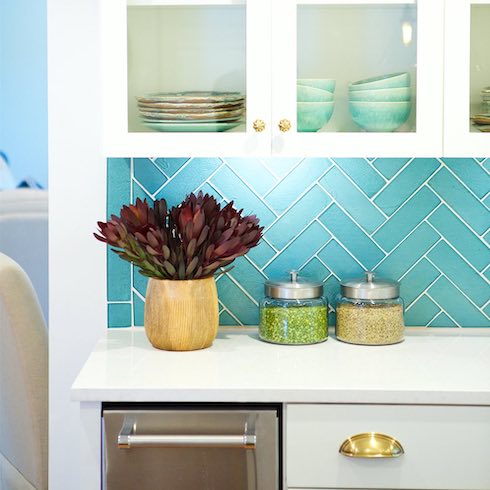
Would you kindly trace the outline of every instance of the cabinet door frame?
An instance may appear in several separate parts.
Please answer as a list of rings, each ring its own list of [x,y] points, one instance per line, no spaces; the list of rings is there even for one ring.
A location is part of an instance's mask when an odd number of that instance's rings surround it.
[[[490,134],[470,131],[470,43],[471,21],[471,6],[479,4],[490,5],[490,0],[446,0],[445,13],[445,49],[444,72],[444,155],[454,157],[484,157],[490,155]]]
[[[272,118],[273,122],[272,153],[278,155],[300,154],[304,156],[362,157],[377,156],[395,157],[400,156],[425,156],[442,154],[443,134],[443,106],[444,0],[418,0],[417,27],[417,100],[416,132],[410,133],[326,132],[316,133],[297,133],[296,128],[297,28],[297,6],[303,4],[329,5],[372,4],[396,4],[415,3],[415,0],[272,0]],[[282,134],[278,127],[278,121],[284,118],[291,122],[291,130]]]
[[[271,74],[270,49],[271,35],[270,31],[271,13],[269,0],[206,0],[202,1],[190,0],[185,1],[173,0],[105,0],[100,3],[101,24],[102,96],[104,154],[111,157],[133,157],[150,156],[183,157],[227,155],[237,156],[270,155],[271,124]],[[240,132],[200,133],[128,132],[127,124],[128,118],[127,95],[128,88],[127,73],[127,3],[131,5],[152,5],[175,6],[198,5],[202,6],[215,5],[246,5],[246,48],[247,118],[246,131]],[[253,123],[257,118],[265,121],[265,129],[261,132],[256,132],[253,128]]]

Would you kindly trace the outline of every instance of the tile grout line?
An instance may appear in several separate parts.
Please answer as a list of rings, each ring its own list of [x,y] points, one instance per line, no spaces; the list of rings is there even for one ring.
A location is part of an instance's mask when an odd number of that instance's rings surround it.
[[[388,216],[387,221],[378,227],[372,234],[373,235],[385,224],[391,220],[400,210],[404,208],[407,203],[414,198],[416,194],[417,194],[425,187],[432,192],[441,200],[440,196],[435,193],[431,187],[427,185],[432,178],[439,172],[441,167],[438,167],[435,171],[428,176],[426,180],[418,185],[414,190],[396,210],[392,214]],[[436,206],[440,206],[441,202]]]
[[[439,312],[437,312],[435,316],[428,322],[427,321],[427,326],[425,327],[430,327],[433,321],[434,321],[440,316],[443,314],[442,310],[439,310]]]
[[[377,192],[370,198],[374,201],[385,189],[391,185],[392,181],[398,177],[415,159],[414,157],[410,158],[409,158],[407,162],[389,179],[387,179],[386,184]]]
[[[258,301],[243,287],[231,274],[231,270],[230,273],[226,273],[223,275],[226,275],[242,292],[257,306],[259,305]]]
[[[426,295],[428,292],[431,286],[435,284],[438,280],[439,278],[443,276],[442,272],[438,269],[439,274],[420,294],[406,307],[406,311],[410,310],[419,300],[422,296]]]
[[[460,324],[454,318],[432,297],[429,292],[426,292],[427,297],[437,305],[443,313],[447,315],[456,325],[458,328],[462,328]]]
[[[367,238],[372,241],[374,245],[378,247],[384,254],[388,253],[383,247],[372,238],[348,211],[323,187],[321,183],[318,182],[318,184],[329,196],[332,200],[332,203],[323,211],[325,212],[332,204],[336,204],[347,217],[351,219],[354,223]],[[388,222],[386,219],[380,226]],[[331,233],[327,226],[324,227]]]
[[[395,251],[399,249],[399,248],[404,242],[408,240],[408,239],[417,229],[421,227],[422,224],[424,224],[424,221],[421,221],[408,235],[404,237],[390,253],[379,262],[377,263],[373,269],[373,270],[376,269],[392,255]],[[439,241],[441,237],[440,233],[436,232],[439,236]]]
[[[485,317],[489,320],[490,320],[490,318],[467,294],[449,277],[442,271],[442,274],[445,279],[452,284],[452,286],[460,292],[462,296],[464,296],[472,305],[477,310]],[[427,259],[435,268],[439,269],[432,261],[428,256]]]
[[[249,258],[247,254],[243,256],[245,260],[249,262],[265,279],[267,279],[267,275],[257,266],[253,260]]]
[[[336,275],[318,255],[315,255],[311,258],[315,258],[330,272],[328,275],[325,280],[326,281],[332,276],[334,276],[339,282],[340,280],[337,275]]]
[[[237,322],[239,326],[243,326],[243,324],[239,318],[222,302],[220,300],[219,303],[222,306],[223,310],[221,310],[225,312],[228,314]]]
[[[328,273],[325,279],[322,280],[325,281],[331,274],[331,272],[329,268],[325,266],[325,264],[316,256],[318,255],[312,255],[299,269],[300,271],[306,267],[307,267],[309,263],[316,259],[323,264],[323,266],[327,269]]]
[[[388,182],[388,180],[375,166],[373,162],[377,160],[375,159],[371,161],[364,159],[370,168],[374,171],[383,179],[385,183],[382,187]]]
[[[426,255],[432,251],[442,240],[441,236],[440,239],[436,242],[412,265],[398,280],[401,281],[423,260],[426,259]]]
[[[388,215],[370,198],[360,186],[355,183],[353,179],[337,164],[335,164],[336,167],[353,186],[368,200],[379,213],[383,215],[385,219],[388,219]]]
[[[478,197],[471,188],[470,189],[455,172],[449,167],[445,164],[444,163],[444,168],[457,180],[458,180],[461,185],[478,201],[483,203],[483,198]]]
[[[262,240],[266,243],[274,250],[276,254],[281,252],[278,250],[265,236],[265,234],[262,238]]]
[[[266,199],[268,195],[290,175],[295,169],[299,167],[299,165],[307,158],[299,158],[298,162],[292,166],[284,176],[268,191],[262,196],[262,199]]]
[[[238,175],[234,169],[229,165],[224,161],[223,161],[223,165],[233,173],[237,179],[241,181],[259,201],[260,201],[277,219],[278,215],[274,209],[267,203],[263,197],[259,195],[245,179]],[[220,188],[214,184],[213,187],[217,189],[220,194],[225,195]],[[227,201],[232,201],[229,199],[224,196]]]
[[[213,183],[209,182],[209,180],[206,180],[202,183],[201,183],[199,187],[205,184],[209,185],[213,190],[215,192],[218,194],[220,194],[219,190],[216,187]],[[215,198],[217,197],[215,196],[214,196]],[[221,166],[220,167],[221,169]]]
[[[191,158],[188,158],[186,162],[184,162],[178,170],[174,173],[172,177],[171,177],[158,188],[154,195],[156,196],[159,192],[160,192],[168,185],[175,180],[175,177],[183,171],[183,169],[187,167],[194,158],[190,157]]]
[[[261,164],[263,166],[268,170],[271,175],[275,178],[277,182],[281,180],[282,180],[280,176],[270,168],[268,164],[261,158],[257,158],[257,159]],[[267,192],[269,192],[268,190]]]
[[[151,157],[153,158],[149,158],[157,169],[166,177],[167,181],[170,180],[170,176],[162,169],[159,166],[156,162],[156,160],[160,157]]]
[[[346,247],[331,231],[326,228],[328,232],[332,235],[331,236],[335,241],[335,242],[343,248],[345,252],[353,258],[355,262],[357,262],[362,269],[366,271],[366,266],[360,262],[360,260],[353,255]],[[320,225],[322,224],[318,219],[317,221]],[[329,271],[330,270],[332,268],[328,267]],[[325,248],[326,244],[325,245],[322,249]],[[329,240],[329,242],[333,240]]]
[[[310,191],[315,187],[320,187],[321,190],[326,193],[328,197],[330,197],[320,185],[318,182],[319,178],[318,180],[314,181],[295,199],[293,203],[288,206],[281,214],[277,214],[277,219],[264,231],[266,232],[276,224],[282,218],[294,207],[295,207],[302,198],[306,196],[306,194]],[[329,203],[321,210],[323,211],[329,207],[330,203]]]
[[[483,272],[478,271],[475,266],[464,257],[446,238],[444,235],[441,235],[441,240],[449,246],[473,271],[486,282],[490,284],[490,280],[485,277]],[[429,222],[426,223],[437,232],[440,234],[438,230]]]
[[[315,216],[309,223],[308,223],[288,242],[286,244],[279,252],[278,250],[278,254],[271,258],[262,268],[262,270],[266,269],[269,265],[289,247],[295,240],[299,238],[302,233],[314,223],[312,222],[319,222]],[[322,213],[326,210],[322,210],[317,216],[318,216]]]
[[[473,229],[473,227],[468,224],[451,205],[445,201],[445,200],[434,188],[430,186],[430,188],[434,193],[449,210],[468,228],[476,237],[482,241],[483,241],[483,237],[488,231],[488,229],[480,236],[477,231]]]
[[[205,183],[208,183],[214,189],[219,193],[221,194],[217,188],[217,186],[211,182],[211,180],[223,167],[227,166],[225,161],[223,159],[219,159],[221,160],[221,164],[209,175],[206,178],[196,189],[201,186]]]

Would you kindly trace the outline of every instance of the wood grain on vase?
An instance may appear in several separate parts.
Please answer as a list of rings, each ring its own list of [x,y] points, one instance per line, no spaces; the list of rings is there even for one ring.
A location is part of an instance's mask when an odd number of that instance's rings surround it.
[[[210,278],[190,280],[162,280],[151,278],[148,283],[145,306],[144,323],[146,333],[152,345],[158,349],[178,351],[185,351],[202,349],[210,346],[217,334],[219,319],[217,290],[214,278]]]

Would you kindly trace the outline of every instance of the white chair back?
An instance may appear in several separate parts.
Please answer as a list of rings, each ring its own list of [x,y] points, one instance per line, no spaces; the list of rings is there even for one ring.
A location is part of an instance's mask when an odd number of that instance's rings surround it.
[[[27,273],[37,293],[46,322],[49,323],[48,316],[48,191],[44,190],[22,188],[0,191],[0,252],[6,254],[18,263]]]
[[[48,343],[47,330],[36,294],[26,272],[13,260],[0,252],[0,489],[5,490],[47,490],[48,446]]]

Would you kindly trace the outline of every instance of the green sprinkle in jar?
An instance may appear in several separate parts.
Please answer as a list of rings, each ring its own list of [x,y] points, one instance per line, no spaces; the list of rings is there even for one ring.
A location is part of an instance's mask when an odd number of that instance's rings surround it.
[[[265,281],[265,296],[260,305],[259,338],[265,341],[278,344],[297,345],[315,344],[327,340],[328,336],[328,304],[326,299],[323,295],[323,284],[319,282],[309,282],[298,280],[298,275],[296,271],[292,271],[290,281]]]

